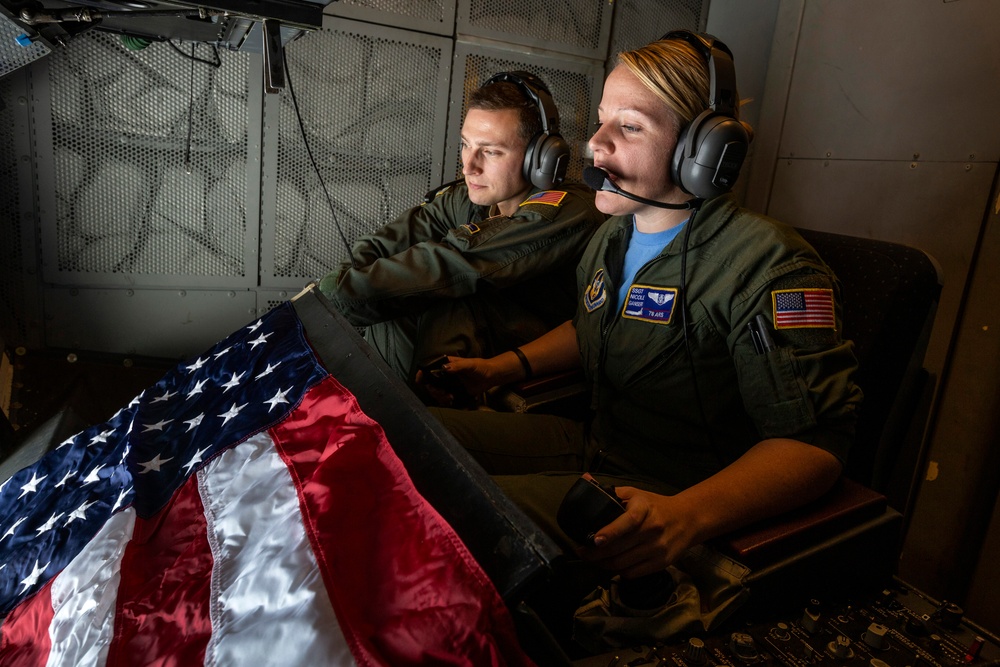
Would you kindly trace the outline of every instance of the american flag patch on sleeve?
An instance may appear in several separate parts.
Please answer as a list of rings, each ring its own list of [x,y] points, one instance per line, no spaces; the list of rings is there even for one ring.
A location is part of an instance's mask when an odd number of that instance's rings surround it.
[[[564,191],[540,191],[530,196],[519,205],[524,206],[530,204],[546,204],[554,206],[560,206],[567,193]]]
[[[835,328],[835,319],[833,293],[831,289],[818,289],[777,290],[772,292],[772,297],[774,312],[774,325],[776,329],[799,328]]]

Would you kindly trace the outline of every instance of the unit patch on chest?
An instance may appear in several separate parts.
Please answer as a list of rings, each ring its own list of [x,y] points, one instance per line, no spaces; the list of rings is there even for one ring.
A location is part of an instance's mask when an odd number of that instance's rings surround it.
[[[622,318],[639,320],[659,324],[670,324],[678,292],[678,288],[659,287],[633,284],[629,288],[622,311]]]
[[[591,283],[586,289],[584,293],[584,305],[588,312],[592,312],[604,304],[607,296],[604,278],[604,269],[602,268],[597,270]]]

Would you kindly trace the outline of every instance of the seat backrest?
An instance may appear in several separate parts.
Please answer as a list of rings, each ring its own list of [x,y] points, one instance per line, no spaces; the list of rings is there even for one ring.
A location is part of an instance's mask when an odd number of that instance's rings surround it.
[[[894,467],[906,442],[917,432],[916,447],[920,446],[928,415],[922,408],[931,379],[923,367],[923,362],[942,286],[941,271],[935,259],[922,250],[902,244],[819,231],[800,229],[802,235],[833,270],[842,284],[843,337],[854,341],[859,367],[855,381],[865,394],[860,408],[855,441],[845,472],[847,476],[890,496],[890,502],[902,511],[907,498],[893,498],[888,492]]]

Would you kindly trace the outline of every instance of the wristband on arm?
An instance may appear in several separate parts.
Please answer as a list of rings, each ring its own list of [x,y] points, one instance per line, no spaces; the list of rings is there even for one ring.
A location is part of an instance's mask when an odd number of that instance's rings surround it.
[[[523,352],[518,346],[512,350],[519,360],[525,372],[525,379],[529,379],[533,376],[533,372],[530,364],[527,358]]]

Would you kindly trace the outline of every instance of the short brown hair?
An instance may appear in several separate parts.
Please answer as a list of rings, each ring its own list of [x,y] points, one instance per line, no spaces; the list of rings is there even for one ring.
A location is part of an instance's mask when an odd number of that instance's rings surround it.
[[[469,98],[468,109],[475,109],[493,111],[512,109],[517,111],[519,116],[519,123],[518,134],[526,143],[542,131],[542,123],[539,110],[534,103],[517,84],[505,81],[500,81],[482,87],[474,91]]]

